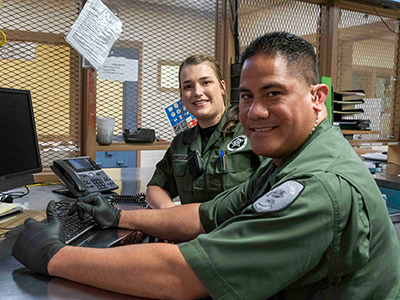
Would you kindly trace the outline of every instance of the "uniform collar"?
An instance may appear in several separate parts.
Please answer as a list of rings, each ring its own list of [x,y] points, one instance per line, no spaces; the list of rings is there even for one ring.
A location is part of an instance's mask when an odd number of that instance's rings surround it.
[[[188,130],[186,130],[183,134],[182,141],[186,144],[191,144],[194,140],[196,136],[200,135],[200,128],[198,124],[193,128]]]
[[[184,132],[183,135],[182,139],[185,144],[192,144],[195,139],[200,136],[200,127],[198,123],[194,128],[191,129]],[[222,134],[224,125],[225,125],[226,121],[226,117],[227,111],[231,106],[232,105],[228,105],[228,107],[225,111],[215,131],[212,135],[210,139],[216,134],[218,135],[217,138]],[[232,131],[233,133],[239,130],[237,125]]]
[[[286,166],[298,156],[304,149],[318,137],[332,127],[327,118],[321,122],[309,136],[303,143],[303,144],[298,147],[295,151],[284,159],[280,165],[279,168],[280,169],[284,168]]]

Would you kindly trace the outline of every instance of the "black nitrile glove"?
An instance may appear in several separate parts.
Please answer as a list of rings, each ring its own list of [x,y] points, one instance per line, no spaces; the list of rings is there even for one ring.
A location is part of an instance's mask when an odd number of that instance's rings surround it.
[[[101,194],[97,193],[80,198],[77,202],[72,205],[70,210],[68,214],[71,215],[77,212],[79,217],[83,219],[84,214],[87,213],[92,216],[95,221],[101,226],[106,227],[117,227],[119,223],[120,217],[120,210],[112,206]]]
[[[28,268],[38,273],[48,275],[47,267],[50,260],[59,250],[66,246],[64,234],[62,230],[62,225],[56,213],[56,204],[52,199],[47,206],[47,215],[48,223],[42,223],[30,218],[25,220],[23,231],[19,234],[15,243],[12,249],[12,254],[17,260]]]

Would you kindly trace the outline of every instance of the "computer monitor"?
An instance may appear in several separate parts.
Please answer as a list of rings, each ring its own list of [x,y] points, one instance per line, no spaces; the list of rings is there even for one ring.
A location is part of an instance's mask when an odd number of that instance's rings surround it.
[[[0,88],[0,192],[27,185],[34,183],[33,174],[41,171],[42,167],[33,112],[31,96],[30,91],[4,88]]]

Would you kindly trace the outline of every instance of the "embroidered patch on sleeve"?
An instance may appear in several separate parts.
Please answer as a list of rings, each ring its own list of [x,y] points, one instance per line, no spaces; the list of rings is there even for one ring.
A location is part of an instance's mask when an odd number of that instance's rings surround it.
[[[259,198],[254,202],[252,206],[254,210],[258,213],[266,213],[279,211],[284,209],[291,205],[297,198],[305,187],[297,181],[290,180],[283,183]]]

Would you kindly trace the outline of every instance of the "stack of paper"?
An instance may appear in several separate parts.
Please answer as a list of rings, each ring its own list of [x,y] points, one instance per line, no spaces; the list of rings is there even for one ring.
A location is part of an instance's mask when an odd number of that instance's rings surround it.
[[[20,209],[17,205],[17,204],[4,203],[0,202],[0,217],[2,217],[9,214],[13,213],[20,210]]]
[[[362,113],[364,113],[364,110],[358,106],[355,105],[364,104],[364,100],[358,97],[365,95],[363,90],[355,90],[353,91],[342,91],[334,94],[334,114],[341,115],[352,115]],[[336,121],[342,120],[341,116],[337,116]]]

